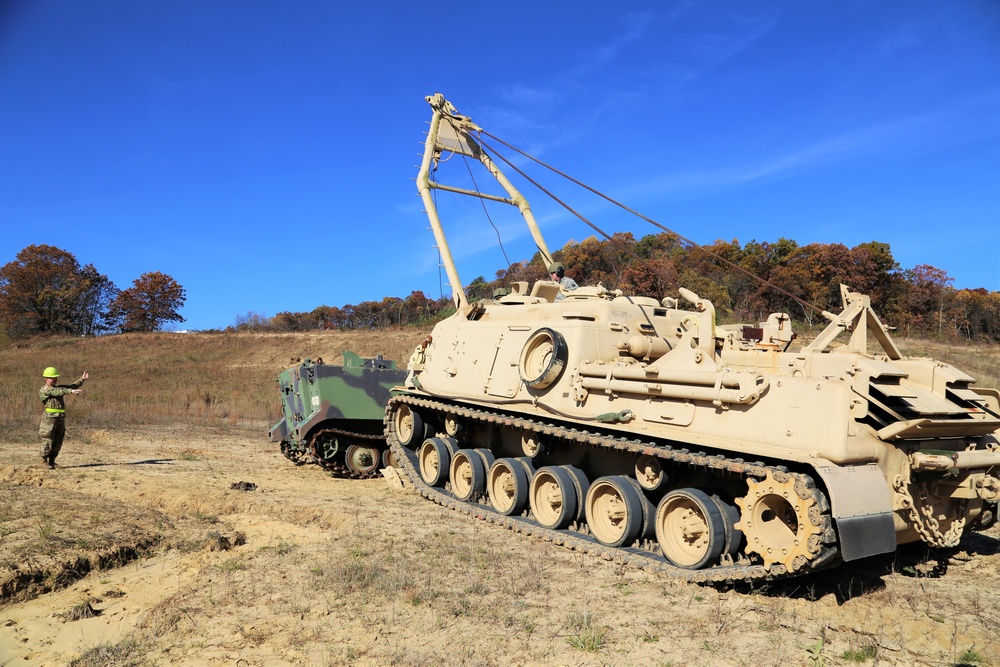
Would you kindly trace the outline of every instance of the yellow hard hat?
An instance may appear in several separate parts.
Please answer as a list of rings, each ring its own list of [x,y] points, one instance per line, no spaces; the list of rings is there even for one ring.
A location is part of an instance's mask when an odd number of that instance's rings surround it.
[[[47,367],[43,373],[43,378],[59,378],[59,373],[55,367]]]

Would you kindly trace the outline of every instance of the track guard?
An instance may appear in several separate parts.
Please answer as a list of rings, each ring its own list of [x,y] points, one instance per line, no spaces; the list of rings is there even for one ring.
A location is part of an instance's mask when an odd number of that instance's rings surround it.
[[[831,502],[832,515],[837,529],[842,557],[845,562],[880,554],[893,552],[897,548],[891,497],[883,476],[877,465],[873,464],[843,467],[832,465],[815,466],[815,470],[825,483]]]

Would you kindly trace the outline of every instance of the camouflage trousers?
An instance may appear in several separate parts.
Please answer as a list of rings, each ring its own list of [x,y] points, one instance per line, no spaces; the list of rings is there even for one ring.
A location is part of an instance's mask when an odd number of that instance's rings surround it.
[[[39,428],[39,435],[43,442],[40,453],[42,458],[48,462],[53,464],[61,449],[65,434],[65,416],[55,417],[43,416]]]

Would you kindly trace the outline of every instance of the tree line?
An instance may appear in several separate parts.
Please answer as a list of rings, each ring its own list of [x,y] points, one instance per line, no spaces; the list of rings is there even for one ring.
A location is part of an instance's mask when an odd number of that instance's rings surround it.
[[[72,253],[53,246],[43,245],[28,245],[17,254],[14,260],[0,267],[0,332],[12,338],[23,338],[41,334],[91,335],[158,330],[166,323],[185,321],[178,311],[186,301],[185,290],[170,276],[160,272],[148,272],[135,279],[129,288],[121,290],[92,264],[82,266]]]
[[[296,332],[323,329],[361,330],[399,326],[430,324],[455,311],[451,298],[431,299],[418,289],[405,298],[388,296],[379,301],[365,301],[355,305],[349,303],[339,307],[322,305],[308,312],[280,312],[272,317],[252,311],[237,316],[233,330],[246,331]]]
[[[854,291],[868,294],[881,318],[901,334],[984,341],[1000,341],[1000,292],[977,289],[955,289],[947,271],[925,264],[904,270],[893,257],[889,244],[873,241],[849,248],[842,244],[815,243],[802,246],[784,237],[772,243],[754,240],[742,246],[739,242],[718,240],[709,246],[695,247],[666,232],[637,239],[628,233],[618,233],[609,240],[588,239],[568,245],[556,255],[579,284],[602,284],[628,293],[655,296],[674,293],[680,285],[712,300],[722,321],[734,322],[761,322],[770,312],[787,312],[793,319],[811,324],[824,321],[819,311],[839,312],[842,307],[839,284],[846,284]],[[545,275],[538,259],[519,263],[498,274],[499,281],[536,280]],[[774,289],[763,281],[812,305],[814,310]]]
[[[904,270],[893,257],[889,244],[873,241],[849,248],[842,244],[815,243],[802,246],[791,240],[737,242],[719,240],[708,246],[693,246],[668,232],[636,238],[630,233],[620,233],[605,241],[594,237],[570,243],[553,255],[579,284],[621,289],[624,293],[662,298],[682,286],[712,300],[721,322],[760,322],[771,312],[787,312],[793,319],[811,324],[825,323],[820,311],[839,312],[842,307],[839,284],[869,295],[877,313],[901,334],[982,341],[1000,341],[1000,292],[977,289],[955,289],[947,272],[927,264]],[[393,297],[336,307],[321,306],[309,312],[282,312],[270,318],[253,313],[237,318],[236,330],[300,331],[326,328],[365,329],[433,322],[453,312],[451,299],[430,299],[417,290],[404,299]],[[515,263],[499,271],[491,281],[479,275],[465,288],[470,301],[492,298],[494,291],[516,281],[547,280],[546,268],[537,253],[532,259]],[[806,307],[782,291],[815,307]]]
[[[666,232],[637,239],[628,232],[601,241],[594,237],[568,244],[554,255],[580,285],[600,285],[632,294],[663,298],[683,286],[713,301],[721,322],[762,322],[770,312],[787,312],[798,322],[823,323],[819,310],[837,312],[841,309],[840,283],[871,296],[876,312],[902,335],[921,335],[951,340],[1000,341],[1000,292],[983,289],[956,289],[946,271],[926,264],[903,270],[893,257],[889,244],[873,241],[849,248],[841,244],[814,243],[802,246],[791,240],[737,242],[719,240],[708,246],[695,247]],[[81,266],[73,254],[50,245],[30,245],[18,253],[15,260],[0,267],[0,329],[14,339],[39,334],[94,334],[158,330],[167,322],[184,322],[178,311],[186,301],[185,291],[171,276],[158,272],[145,273],[123,291],[91,264]],[[280,312],[272,317],[250,311],[238,317],[232,330],[288,332],[322,329],[369,329],[412,325],[427,326],[454,311],[450,298],[431,299],[420,290],[404,298],[392,297],[341,306],[322,305],[308,312]],[[494,291],[518,280],[532,282],[548,278],[538,253],[531,259],[513,263],[489,280],[480,275],[465,287],[471,301],[492,298]],[[781,292],[794,295],[817,309],[811,309]],[[755,276],[782,290],[774,290]]]

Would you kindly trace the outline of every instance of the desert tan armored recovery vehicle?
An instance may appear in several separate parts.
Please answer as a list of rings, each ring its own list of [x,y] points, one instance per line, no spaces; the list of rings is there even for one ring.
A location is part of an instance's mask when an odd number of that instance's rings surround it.
[[[438,94],[426,98],[434,110],[417,183],[454,293],[457,313],[437,325],[411,358],[404,391],[388,401],[385,435],[406,473],[425,497],[501,525],[581,550],[698,581],[746,580],[796,575],[895,550],[897,545],[919,540],[936,547],[955,546],[963,534],[994,524],[1000,495],[1000,391],[974,387],[974,379],[956,368],[925,358],[904,358],[865,296],[842,286],[843,312],[825,315],[830,325],[810,344],[795,350],[789,317],[779,312],[752,326],[717,326],[713,304],[687,289],[661,300],[585,286],[567,293],[556,282],[517,283],[499,299],[468,303],[450,253],[432,191],[480,194],[430,180],[440,161],[457,155],[483,162],[509,195],[490,197],[519,207],[546,264],[552,259],[526,201],[483,149],[485,132]]]

